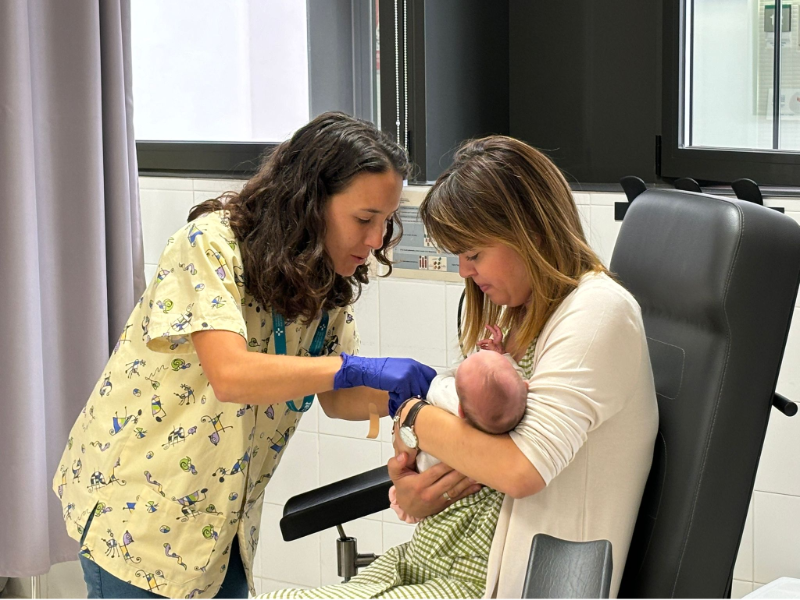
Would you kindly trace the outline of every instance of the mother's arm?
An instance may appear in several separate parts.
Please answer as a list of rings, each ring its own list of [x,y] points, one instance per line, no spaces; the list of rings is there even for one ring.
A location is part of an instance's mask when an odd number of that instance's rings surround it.
[[[516,498],[526,497],[542,490],[546,484],[536,468],[517,446],[508,434],[493,435],[477,430],[464,420],[441,409],[430,406],[419,411],[415,423],[415,431],[419,439],[420,449],[438,458],[445,463],[473,480]],[[406,403],[400,419],[401,424],[407,412],[417,401]]]
[[[479,487],[475,482],[491,487],[515,498],[520,498],[540,492],[547,485],[538,471],[507,434],[493,435],[479,431],[458,417],[436,407],[429,406],[421,409],[416,418],[415,427],[420,449],[439,458],[443,462],[420,475],[407,468],[403,453],[388,462],[389,473],[396,488],[398,503],[409,514],[419,517],[437,513],[450,504],[443,495],[446,491],[454,500],[475,492]],[[406,413],[416,401],[410,401],[403,407],[400,422],[404,420]]]

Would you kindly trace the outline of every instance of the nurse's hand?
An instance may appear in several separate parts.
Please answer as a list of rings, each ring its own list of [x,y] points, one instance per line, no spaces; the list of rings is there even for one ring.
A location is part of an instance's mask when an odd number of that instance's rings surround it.
[[[341,353],[342,365],[334,377],[334,390],[365,386],[389,392],[389,413],[392,418],[400,404],[409,398],[417,396],[425,398],[431,382],[436,375],[436,371],[429,367],[412,359],[402,358],[367,358]]]
[[[420,474],[408,468],[407,454],[403,453],[388,461],[388,471],[396,489],[398,505],[411,516],[422,518],[438,513],[454,502],[480,490],[480,486],[442,462]]]

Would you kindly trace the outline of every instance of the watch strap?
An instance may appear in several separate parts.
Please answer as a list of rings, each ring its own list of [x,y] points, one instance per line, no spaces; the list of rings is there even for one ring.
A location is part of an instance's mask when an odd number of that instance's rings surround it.
[[[400,425],[400,418],[405,407],[408,403],[416,398],[412,397],[402,402],[395,412],[395,417],[394,415],[393,420]]]
[[[413,429],[414,424],[417,416],[422,407],[430,405],[425,399],[421,399],[413,406],[412,406],[402,424],[403,427],[409,427]]]

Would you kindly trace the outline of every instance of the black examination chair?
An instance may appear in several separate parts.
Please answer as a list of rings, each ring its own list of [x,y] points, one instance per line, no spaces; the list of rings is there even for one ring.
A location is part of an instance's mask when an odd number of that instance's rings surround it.
[[[743,201],[673,190],[648,190],[629,205],[614,251],[610,269],[641,304],[658,397],[660,421],[652,469],[644,494],[620,589],[621,597],[729,597],[733,571],[772,404],[790,416],[797,406],[774,394],[800,279],[800,226],[791,219],[768,208]],[[292,540],[387,508],[388,477],[384,466],[367,473],[294,497],[286,504],[281,526],[284,539]],[[525,597],[602,597],[609,592],[610,549],[587,543],[563,555],[578,562],[580,569],[539,569],[552,579],[537,586],[537,559],[533,555],[524,590]],[[340,529],[340,574],[347,579],[372,556],[358,554],[355,542]],[[543,561],[564,550],[553,538],[537,542]],[[587,577],[561,576],[557,573],[585,573]],[[583,588],[574,579],[590,582]]]

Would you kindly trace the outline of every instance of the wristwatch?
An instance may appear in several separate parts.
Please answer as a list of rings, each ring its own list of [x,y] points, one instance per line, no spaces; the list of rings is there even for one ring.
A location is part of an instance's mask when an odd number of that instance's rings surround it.
[[[399,429],[399,434],[401,439],[405,445],[412,449],[418,448],[418,438],[414,430],[414,426],[417,415],[422,407],[429,405],[426,400],[420,399],[418,403],[411,407],[405,419]],[[402,410],[398,410],[395,418],[398,422]]]

